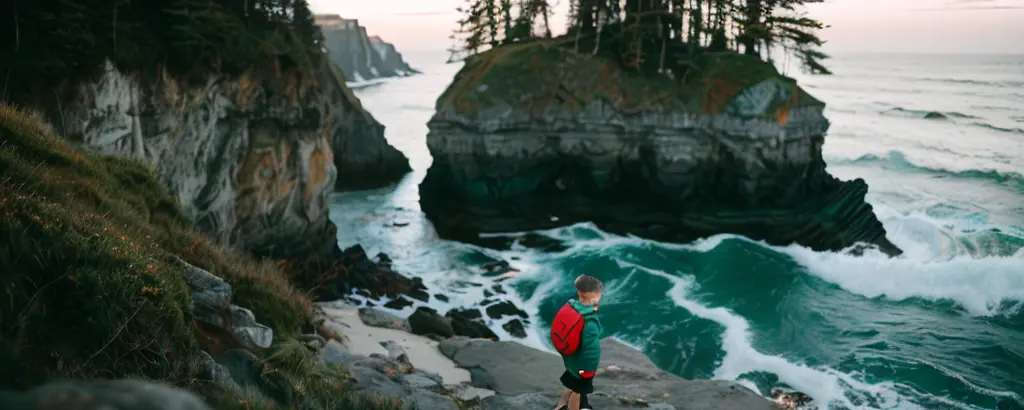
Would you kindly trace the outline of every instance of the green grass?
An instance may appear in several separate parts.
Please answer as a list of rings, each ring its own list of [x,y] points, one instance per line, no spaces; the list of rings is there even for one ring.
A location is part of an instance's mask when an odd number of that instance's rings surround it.
[[[717,114],[745,88],[770,78],[795,85],[795,81],[782,75],[770,64],[755,57],[730,52],[701,54],[689,64],[696,69],[684,78],[674,79],[664,75],[645,75],[621,68],[617,62],[603,56],[577,53],[561,44],[555,40],[501,46],[468,58],[452,84],[438,99],[437,108],[452,106],[459,114],[472,114],[481,109],[504,103],[516,106],[524,105],[541,113],[554,102],[577,112],[589,101],[604,100],[626,115],[647,111],[663,110],[703,114]],[[773,108],[787,112],[789,108],[805,106],[824,106],[801,89],[792,100]]]
[[[349,379],[341,370],[324,365],[297,339],[301,331],[311,331],[312,304],[306,293],[295,288],[275,262],[255,260],[245,253],[215,244],[189,229],[190,224],[174,200],[144,166],[133,161],[78,152],[39,117],[0,104],[0,289],[0,388],[22,389],[57,378],[113,378],[134,377],[164,381],[200,392],[213,401],[238,408],[260,408],[254,398],[213,388],[198,381],[200,351],[224,343],[215,336],[198,331],[191,318],[189,294],[176,257],[223,277],[234,289],[233,303],[252,309],[259,321],[275,329],[275,344],[265,351],[254,352],[266,365],[261,377],[282,396],[306,409],[391,409],[396,404],[350,393]]]

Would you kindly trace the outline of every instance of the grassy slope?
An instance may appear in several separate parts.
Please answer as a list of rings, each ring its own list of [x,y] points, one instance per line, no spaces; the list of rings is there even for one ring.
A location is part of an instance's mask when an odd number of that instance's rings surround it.
[[[204,385],[197,379],[199,350],[212,348],[217,337],[202,333],[192,323],[187,285],[182,281],[175,256],[220,276],[234,287],[233,303],[252,309],[259,321],[275,329],[275,345],[265,351],[252,352],[264,360],[263,380],[283,394],[305,404],[301,408],[394,408],[395,404],[346,393],[346,374],[321,364],[296,338],[310,324],[312,309],[308,296],[294,288],[274,263],[255,261],[243,253],[217,246],[194,232],[177,205],[145,167],[132,161],[80,153],[55,134],[50,126],[37,117],[0,104],[0,239],[0,293],[0,387],[22,389],[57,377],[94,378],[139,377],[165,381],[199,391],[219,404],[218,408],[265,408],[269,406]]]
[[[657,106],[664,110],[716,115],[745,88],[772,77],[798,88],[793,80],[783,76],[771,65],[757,58],[729,52],[705,54],[692,63],[698,69],[686,79],[674,80],[664,76],[648,77],[620,68],[617,63],[604,57],[578,53],[550,42],[541,41],[502,46],[469,58],[449,88],[439,97],[437,107],[452,105],[459,114],[471,114],[477,110],[503,102],[515,105],[524,104],[539,112],[555,101],[578,112],[586,102],[596,99],[605,99],[626,115],[648,110]],[[777,115],[789,108],[824,104],[801,90],[790,100],[772,107],[772,113]],[[486,91],[478,92],[480,85],[487,85]]]

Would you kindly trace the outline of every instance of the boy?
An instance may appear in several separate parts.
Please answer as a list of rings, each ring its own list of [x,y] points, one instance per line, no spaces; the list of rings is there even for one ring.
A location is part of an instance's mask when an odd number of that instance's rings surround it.
[[[560,380],[565,388],[555,409],[559,410],[567,406],[569,410],[581,410],[581,403],[590,408],[585,396],[593,392],[593,380],[600,361],[600,342],[602,326],[597,315],[597,305],[601,298],[604,285],[596,278],[582,274],[574,281],[578,299],[570,299],[556,315],[552,325],[551,334],[552,342],[562,356],[566,371],[561,376]]]

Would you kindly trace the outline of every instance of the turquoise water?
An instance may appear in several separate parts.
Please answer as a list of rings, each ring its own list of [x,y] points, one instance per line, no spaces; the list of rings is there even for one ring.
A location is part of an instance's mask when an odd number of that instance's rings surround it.
[[[492,259],[505,259],[524,273],[504,283],[516,290],[508,296],[533,317],[525,344],[547,349],[543,338],[548,319],[572,292],[571,279],[582,272],[600,277],[609,288],[600,309],[607,332],[645,351],[660,367],[684,377],[735,379],[762,393],[781,383],[811,395],[821,409],[1023,409],[1024,401],[1024,169],[1024,57],[903,56],[848,56],[835,59],[836,77],[798,77],[809,91],[830,104],[827,114],[834,123],[824,149],[830,172],[843,179],[862,177],[870,184],[869,198],[892,240],[907,252],[903,258],[891,259],[873,253],[860,257],[811,251],[797,246],[772,247],[737,236],[722,235],[689,244],[668,244],[606,234],[587,223],[536,233],[561,242],[566,249],[551,253],[526,248],[516,241],[523,233],[501,235],[510,246],[487,249],[439,239],[419,210],[417,186],[432,161],[425,145],[426,126],[435,100],[459,67],[443,64],[444,54],[406,56],[424,75],[376,84],[356,91],[366,107],[387,127],[387,138],[410,157],[414,172],[392,189],[340,194],[332,199],[332,218],[339,224],[339,244],[362,243],[371,252],[386,251],[403,273],[424,277],[429,287],[450,297],[450,302],[431,301],[440,310],[478,304],[495,278],[483,275],[478,265]],[[491,324],[498,334],[511,339],[497,320]],[[943,118],[925,119],[928,113],[941,113]]]

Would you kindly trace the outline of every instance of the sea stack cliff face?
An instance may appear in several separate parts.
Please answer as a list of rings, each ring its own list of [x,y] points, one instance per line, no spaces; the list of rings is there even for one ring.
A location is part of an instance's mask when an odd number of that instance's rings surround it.
[[[150,166],[200,230],[225,243],[238,244],[257,253],[275,257],[337,254],[335,228],[328,218],[327,199],[339,180],[354,180],[369,159],[348,148],[352,141],[367,145],[362,151],[398,152],[383,139],[383,128],[353,100],[339,97],[348,89],[325,66],[315,75],[301,76],[294,72],[247,73],[236,77],[211,76],[202,84],[186,84],[167,75],[144,76],[119,71],[110,63],[100,78],[79,85],[74,100],[65,103],[56,119],[64,135],[84,148],[102,154],[134,158]],[[400,153],[388,158],[408,167]]]
[[[826,172],[821,150],[829,123],[822,113],[825,105],[757,58],[730,53],[704,55],[685,83],[664,77],[652,78],[621,70],[615,62],[543,44],[526,44],[501,47],[470,58],[436,103],[436,113],[429,123],[428,146],[434,160],[420,188],[421,206],[442,236],[470,241],[480,233],[542,229],[590,220],[607,231],[681,243],[721,233],[734,233],[777,245],[797,243],[819,250],[840,250],[861,242],[875,245],[891,256],[902,252],[885,237],[885,231],[864,198],[868,188],[864,180],[840,181]]]
[[[379,78],[408,76],[419,72],[408,65],[392,44],[385,42],[377,36],[369,36],[365,27],[359,25],[358,20],[352,19],[345,19],[338,15],[317,15],[316,24],[320,27],[324,37],[324,47],[331,61],[338,65],[348,82],[356,82]]]

